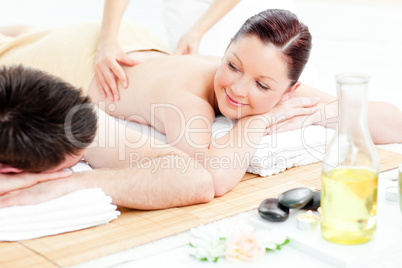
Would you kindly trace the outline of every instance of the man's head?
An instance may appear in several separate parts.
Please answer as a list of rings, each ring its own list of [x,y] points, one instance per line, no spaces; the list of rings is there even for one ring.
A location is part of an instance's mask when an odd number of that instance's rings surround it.
[[[97,127],[97,117],[95,111],[89,106],[90,101],[89,97],[84,97],[78,89],[56,77],[41,71],[21,66],[13,66],[9,67],[0,67],[0,168],[9,167],[29,172],[38,172],[52,170],[67,160],[82,153],[84,148],[93,141]]]

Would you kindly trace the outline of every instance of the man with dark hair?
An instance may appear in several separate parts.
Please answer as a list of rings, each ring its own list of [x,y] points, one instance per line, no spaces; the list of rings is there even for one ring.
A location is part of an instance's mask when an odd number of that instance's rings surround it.
[[[0,148],[0,172],[4,173],[9,171],[18,172],[24,171],[29,172],[38,172],[63,169],[62,163],[68,158],[74,158],[78,161],[82,158],[85,147],[79,145],[89,145],[94,139],[97,126],[97,117],[95,112],[89,105],[91,100],[83,95],[80,91],[60,79],[41,71],[21,66],[0,68],[0,87],[1,91],[0,98]],[[65,122],[68,115],[73,107],[83,107],[77,110],[69,121]],[[78,143],[72,143],[66,133],[67,129]],[[84,108],[86,104],[88,108]]]
[[[164,148],[152,149],[150,141],[142,142],[140,133],[127,128],[122,134],[108,131],[119,125],[116,121],[91,105],[88,97],[84,97],[78,89],[54,76],[38,70],[21,66],[0,67],[0,207],[36,203],[57,197],[82,188],[101,187],[106,194],[112,197],[114,204],[139,209],[156,209],[207,202],[214,197],[212,181],[209,173],[188,156],[175,148]],[[84,157],[86,161],[95,169],[87,172],[72,173],[71,170],[62,170],[74,165]],[[133,161],[132,155],[139,156],[142,160]],[[135,142],[127,146],[127,141],[140,141],[137,146]],[[151,165],[140,165],[147,162],[155,164]],[[100,167],[110,167],[104,170]],[[163,167],[157,163],[164,163]],[[186,167],[181,163],[187,163]]]

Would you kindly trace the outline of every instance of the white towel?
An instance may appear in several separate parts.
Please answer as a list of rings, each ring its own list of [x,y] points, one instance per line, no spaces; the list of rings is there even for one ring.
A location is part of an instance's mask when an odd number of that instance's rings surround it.
[[[247,172],[260,175],[261,176],[270,176],[276,174],[292,167],[300,166],[315,163],[323,160],[327,144],[330,142],[334,133],[334,129],[329,129],[319,126],[314,126],[312,125],[305,128],[271,135],[263,137],[260,146],[256,151],[247,170]]]
[[[116,210],[117,207],[111,203],[112,199],[108,196],[99,188],[84,189],[73,192],[59,198],[34,205],[18,206],[0,209],[0,241],[15,241],[29,239],[72,231],[91,227],[108,223],[119,216],[120,212]]]
[[[265,136],[261,141],[254,155],[251,159],[247,172],[264,176],[271,176],[292,167],[310,164],[322,161],[324,156],[326,147],[334,134],[334,130],[319,126],[311,125],[304,128]],[[220,138],[232,129],[237,120],[232,120],[223,116],[218,116],[215,120],[212,126],[212,135],[213,139]],[[167,142],[166,136],[151,127],[142,125],[137,123],[130,122],[126,125],[135,130],[151,136],[163,142]],[[243,164],[243,159],[239,159],[239,164]]]

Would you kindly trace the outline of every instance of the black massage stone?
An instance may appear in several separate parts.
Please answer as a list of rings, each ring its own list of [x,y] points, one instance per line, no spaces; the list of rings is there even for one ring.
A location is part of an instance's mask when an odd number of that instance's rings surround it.
[[[286,220],[288,218],[289,214],[289,208],[285,207],[282,206],[276,198],[270,198],[265,200],[263,200],[258,209],[259,215],[265,219],[275,222],[282,222]]]
[[[313,197],[308,204],[301,209],[305,210],[307,210],[318,211],[316,210],[320,207],[321,191],[314,191],[313,193]]]
[[[313,192],[311,189],[300,187],[301,188],[296,188],[286,191],[279,195],[278,200],[280,204],[286,207],[294,209],[302,208],[303,207],[312,200],[313,196]]]

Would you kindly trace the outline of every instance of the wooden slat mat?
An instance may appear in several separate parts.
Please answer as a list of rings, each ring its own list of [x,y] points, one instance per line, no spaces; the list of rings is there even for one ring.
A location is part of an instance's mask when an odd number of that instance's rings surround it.
[[[218,220],[257,208],[264,199],[271,197],[276,197],[282,192],[295,187],[307,187],[313,189],[320,189],[320,181],[321,163],[308,165],[294,168],[270,177],[261,177],[247,173],[241,182],[233,190],[222,197],[213,199],[210,203],[155,211],[138,211],[121,208],[122,215],[117,219],[106,225],[68,233],[18,242],[0,242],[0,267],[58,267],[74,265],[86,261],[121,251],[162,238],[177,234],[197,226]],[[402,155],[378,148],[380,159],[381,172],[392,169],[402,162]]]

